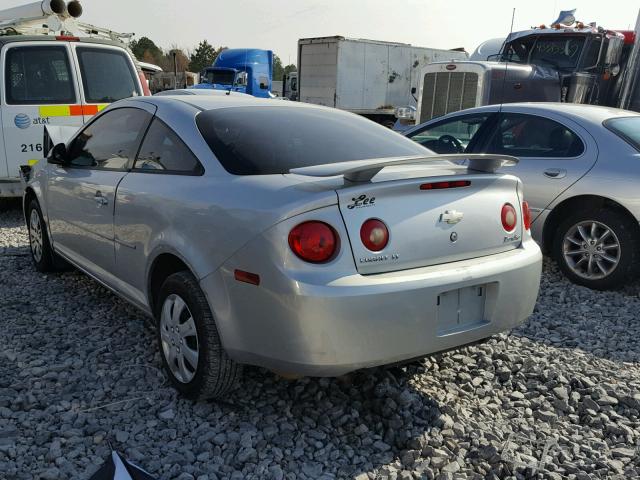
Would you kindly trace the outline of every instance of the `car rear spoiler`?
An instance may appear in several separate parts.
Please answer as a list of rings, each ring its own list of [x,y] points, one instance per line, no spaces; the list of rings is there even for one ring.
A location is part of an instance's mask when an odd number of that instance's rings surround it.
[[[518,159],[512,156],[488,154],[443,154],[439,155],[398,157],[358,160],[290,169],[289,173],[315,177],[326,177],[342,175],[347,180],[353,182],[368,182],[385,167],[389,166],[418,164],[429,162],[448,160],[454,162],[467,161],[466,165],[469,170],[487,173],[494,173],[503,166],[512,166],[518,163]]]

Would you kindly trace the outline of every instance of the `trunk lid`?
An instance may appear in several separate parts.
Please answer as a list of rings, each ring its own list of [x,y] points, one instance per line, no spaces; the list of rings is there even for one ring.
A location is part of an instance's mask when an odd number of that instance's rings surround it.
[[[463,167],[442,164],[425,166],[409,170],[405,167],[389,167],[375,176],[375,182],[348,184],[337,190],[340,210],[346,226],[352,251],[358,272],[362,274],[373,274],[414,268],[457,261],[494,254],[518,248],[522,237],[522,214],[518,192],[518,181],[514,176],[472,172]],[[379,252],[368,251],[361,240],[360,229],[365,221],[372,218],[382,220],[390,231],[387,246]],[[517,223],[514,231],[508,232],[502,227],[501,212],[504,203],[512,204],[517,213]],[[460,180],[470,182],[467,187],[421,189],[421,185]]]

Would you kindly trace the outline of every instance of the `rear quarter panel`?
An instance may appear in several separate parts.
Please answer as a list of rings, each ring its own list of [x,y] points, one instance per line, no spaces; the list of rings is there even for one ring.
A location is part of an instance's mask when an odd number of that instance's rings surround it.
[[[176,101],[158,106],[157,116],[171,127],[182,139],[203,164],[206,172],[201,176],[178,175],[133,171],[126,175],[118,187],[114,218],[116,258],[116,275],[130,286],[127,294],[146,304],[148,276],[155,259],[162,253],[171,253],[181,258],[198,279],[216,270],[225,260],[264,230],[297,212],[337,203],[335,192],[331,190],[314,190],[298,186],[299,182],[282,175],[234,176],[223,169],[199,133],[195,124],[196,111],[189,105]]]
[[[573,197],[584,195],[595,195],[613,200],[620,204],[628,210],[638,219],[640,218],[640,198],[637,187],[640,180],[640,152],[599,123],[584,124],[598,146],[598,159],[587,174],[565,191],[550,204],[547,210],[551,210],[564,201]],[[621,113],[624,117],[624,112],[616,111]],[[629,115],[633,115],[630,111]]]

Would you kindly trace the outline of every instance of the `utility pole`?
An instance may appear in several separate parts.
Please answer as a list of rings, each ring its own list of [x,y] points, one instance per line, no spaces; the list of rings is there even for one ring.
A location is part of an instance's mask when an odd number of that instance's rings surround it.
[[[175,89],[179,88],[177,86],[178,81],[177,78],[177,53],[175,50],[172,52],[174,64],[174,89]]]

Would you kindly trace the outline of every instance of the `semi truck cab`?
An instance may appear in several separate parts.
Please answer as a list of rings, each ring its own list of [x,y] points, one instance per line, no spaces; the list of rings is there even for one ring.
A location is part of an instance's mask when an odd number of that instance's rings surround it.
[[[549,28],[544,25],[524,31],[511,33],[505,40],[498,53],[488,55],[480,61],[438,62],[425,66],[421,72],[416,114],[405,109],[398,109],[398,129],[401,130],[414,123],[421,123],[435,117],[463,109],[482,105],[528,101],[565,102],[617,106],[624,78],[637,73],[629,71],[628,62],[636,37],[634,31],[619,31],[607,30],[594,24],[585,25],[579,21],[572,26],[556,24]],[[479,58],[475,53],[471,58]]]
[[[271,98],[273,67],[273,52],[269,50],[253,49],[227,49],[220,53],[212,66],[205,69],[201,74],[201,83],[191,88],[199,88],[235,91],[248,94],[256,97]]]

